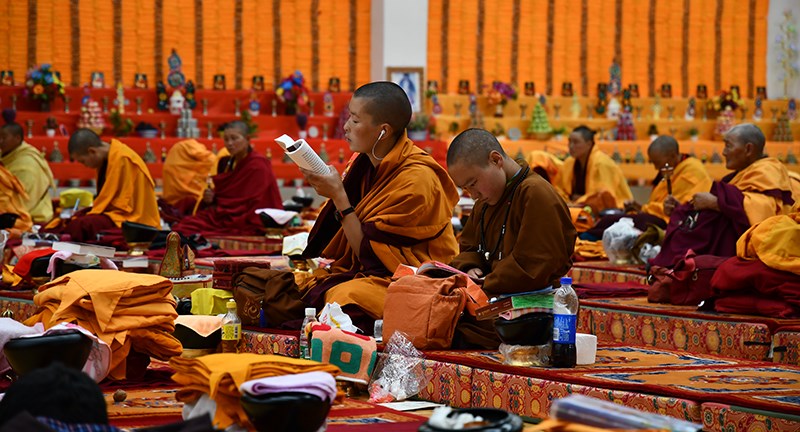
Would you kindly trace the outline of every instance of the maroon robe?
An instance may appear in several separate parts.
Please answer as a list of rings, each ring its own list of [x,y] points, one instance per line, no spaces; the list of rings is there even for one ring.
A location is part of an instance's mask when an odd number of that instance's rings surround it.
[[[716,271],[711,281],[712,296],[714,308],[717,312],[759,315],[780,318],[800,318],[800,276],[793,273],[772,269],[759,260],[752,261],[734,257],[723,263]]]
[[[236,164],[232,170],[223,172],[231,157],[224,157],[219,162],[218,174],[212,177],[215,187],[214,192],[215,196],[213,205],[200,209],[194,216],[187,217],[171,228],[186,236],[198,233],[205,235],[255,235],[263,232],[263,226],[259,216],[254,211],[261,208],[283,208],[279,191],[270,162],[263,155],[251,150],[248,155]]]

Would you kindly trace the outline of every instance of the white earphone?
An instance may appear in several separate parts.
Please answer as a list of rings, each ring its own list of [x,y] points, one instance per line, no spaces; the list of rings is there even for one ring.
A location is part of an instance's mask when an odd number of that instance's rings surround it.
[[[382,129],[379,136],[378,140],[382,139],[382,138],[385,134],[385,129]]]

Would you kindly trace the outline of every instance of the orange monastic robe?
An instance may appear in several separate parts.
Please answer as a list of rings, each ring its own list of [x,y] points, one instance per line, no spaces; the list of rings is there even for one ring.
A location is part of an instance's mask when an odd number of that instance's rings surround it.
[[[671,178],[673,196],[681,203],[689,201],[695,193],[706,192],[710,190],[713,180],[703,165],[701,161],[694,157],[688,157],[679,163],[675,168]],[[649,203],[642,205],[641,212],[650,214],[658,217],[668,222],[670,218],[664,213],[663,204],[668,195],[667,186],[667,182],[662,178],[660,182],[656,185],[651,193]]]
[[[183,200],[191,198],[195,200],[199,200],[207,186],[207,178],[212,168],[216,163],[216,156],[202,144],[192,139],[176,142],[169,151],[163,166],[163,193],[162,197],[169,205],[174,205]]]
[[[126,145],[116,140],[111,140],[108,156],[105,182],[94,201],[93,206],[89,214],[103,214],[108,216],[119,228],[123,221],[135,222],[155,227],[160,227],[160,217],[155,192],[155,184],[147,167],[141,157]]]
[[[0,164],[0,213],[12,213],[20,215],[11,231],[12,237],[20,237],[21,233],[29,230],[33,224],[31,217],[23,203],[29,198],[24,187],[19,181],[7,168]]]
[[[548,176],[544,178],[552,183],[563,166],[563,162],[550,152],[538,150],[535,150],[530,152],[526,158],[527,163],[532,170],[542,175],[543,173]]]
[[[363,197],[355,207],[355,212],[365,230],[365,237],[361,247],[361,260],[354,254],[341,227],[321,253],[323,257],[335,259],[328,269],[316,273],[300,291],[311,289],[314,298],[304,297],[306,303],[317,304],[323,295],[312,288],[320,288],[328,277],[337,278],[344,274],[353,274],[350,278],[324,291],[324,303],[336,302],[343,306],[354,303],[374,318],[382,318],[386,291],[391,279],[391,275],[400,263],[415,266],[430,260],[449,262],[459,251],[451,223],[452,212],[458,200],[457,190],[447,173],[434,159],[417,147],[404,135],[379,165],[369,188],[362,191]],[[364,174],[357,172],[370,163],[366,155],[361,155],[354,162],[349,172],[345,172],[345,186],[349,184],[347,176]],[[317,224],[324,223],[327,212],[325,207]],[[314,231],[308,245],[313,245]],[[363,177],[357,178],[363,187]],[[379,271],[370,275],[370,269]],[[328,202],[326,208],[334,204]]]
[[[780,161],[773,157],[766,157],[756,161],[746,168],[740,171],[730,180],[729,184],[737,187],[744,195],[743,207],[751,225],[757,224],[772,216],[790,213],[793,204],[782,199],[782,195],[792,196],[792,184],[787,169]]]
[[[800,211],[795,211],[787,215],[779,215],[771,217],[752,227],[741,236],[737,243],[737,256],[750,260],[760,259],[767,266],[774,269],[791,272],[800,276]]]
[[[592,149],[587,164],[586,175],[585,194],[574,200],[574,204],[583,204],[595,196],[605,192],[611,194],[616,202],[616,207],[622,208],[625,201],[632,200],[633,196],[623,172],[614,160],[603,152],[595,145]],[[571,203],[574,187],[574,172],[576,161],[571,155],[565,161],[554,181],[553,184],[565,200]]]

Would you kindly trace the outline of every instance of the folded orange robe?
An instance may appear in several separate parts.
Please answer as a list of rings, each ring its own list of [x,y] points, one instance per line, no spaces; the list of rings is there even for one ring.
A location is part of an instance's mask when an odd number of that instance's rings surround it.
[[[766,157],[756,161],[746,168],[734,174],[729,184],[738,188],[744,195],[743,208],[751,225],[757,224],[772,216],[789,213],[794,203],[792,197],[793,193],[792,184],[787,169],[780,161],[773,157]]]
[[[713,180],[705,168],[701,161],[694,157],[687,157],[675,167],[671,177],[672,189],[672,195],[681,203],[685,203],[692,199],[695,193],[710,191]],[[642,205],[641,212],[651,214],[669,222],[669,217],[664,212],[663,204],[668,195],[667,182],[662,177],[652,190],[648,203]]]
[[[585,186],[585,194],[573,201],[571,197],[575,188],[574,181],[575,158],[570,156],[565,160],[556,177],[553,184],[565,200],[579,204],[584,204],[594,196],[603,192],[609,192],[615,200],[617,208],[622,208],[625,201],[632,200],[633,196],[623,172],[614,160],[602,151],[595,145],[592,149],[587,164]]]
[[[119,228],[123,221],[135,222],[155,227],[160,227],[160,217],[155,194],[155,184],[146,165],[139,155],[126,145],[116,140],[111,140],[108,156],[105,181],[98,193],[89,214],[103,214],[108,216]]]
[[[163,192],[162,197],[168,204],[173,205],[184,199],[200,199],[207,185],[207,178],[216,162],[216,156],[202,144],[192,139],[176,142],[170,149],[163,166]]]
[[[241,425],[249,425],[249,421],[239,402],[241,396],[239,389],[244,382],[255,379],[316,371],[327,372],[335,376],[339,373],[339,369],[335,366],[318,362],[275,355],[264,355],[248,353],[228,354],[213,354],[191,359],[176,356],[169,362],[176,372],[171,379],[184,387],[176,393],[176,399],[181,402],[192,403],[205,393],[218,404],[213,423],[216,428],[224,429],[235,423]]]
[[[800,276],[800,211],[796,211],[787,215],[779,215],[771,217],[752,227],[741,236],[737,243],[737,256],[749,260],[760,260],[770,268],[794,273]]]
[[[0,213],[13,213],[19,216],[10,232],[13,237],[20,237],[22,232],[28,231],[32,227],[33,223],[31,217],[23,203],[29,198],[24,187],[14,175],[0,163]]]
[[[326,279],[346,274],[352,276],[330,288],[312,291],[303,299],[309,304],[336,302],[342,305],[355,304],[374,318],[382,318],[386,291],[393,272],[401,264],[417,266],[426,261],[450,262],[459,250],[451,224],[452,212],[458,200],[456,187],[444,169],[429,155],[417,147],[404,135],[379,165],[369,188],[365,184],[365,172],[369,172],[367,155],[360,155],[344,177],[346,189],[350,185],[361,188],[362,199],[354,207],[365,234],[361,249],[361,257],[357,257],[350,246],[340,225],[333,220],[333,202],[327,202],[310,237],[306,255],[314,254],[315,245],[322,243],[322,256],[334,260],[327,270],[318,272],[300,287],[301,291],[312,290],[318,286],[323,286]],[[321,239],[335,231],[331,240],[326,243]]]
[[[76,323],[96,335],[111,347],[112,353],[109,377],[116,380],[126,379],[126,358],[131,350],[164,360],[180,354],[183,350],[180,342],[172,336],[176,316],[175,303],[171,295],[172,283],[161,276],[129,273],[110,270],[81,270],[70,273],[42,286],[34,297],[34,303],[38,308],[36,313],[24,322],[28,326],[41,321],[47,329],[61,322]]]

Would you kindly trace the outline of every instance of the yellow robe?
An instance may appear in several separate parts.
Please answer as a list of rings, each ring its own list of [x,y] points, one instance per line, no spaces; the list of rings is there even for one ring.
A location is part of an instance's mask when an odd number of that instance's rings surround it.
[[[53,207],[50,192],[52,186],[55,190],[52,172],[47,162],[38,150],[24,141],[20,146],[11,152],[0,157],[0,161],[20,182],[27,192],[28,198],[22,203],[30,214],[32,220],[37,223],[45,223],[53,218]]]
[[[207,179],[212,167],[216,165],[216,156],[202,144],[191,138],[174,144],[167,155],[163,168],[163,190],[162,199],[172,205],[187,198],[199,199],[207,186]]]
[[[119,228],[123,221],[135,222],[155,227],[160,227],[160,217],[155,192],[155,184],[146,165],[139,155],[126,145],[116,140],[112,140],[109,149],[105,183],[94,201],[93,206],[89,214],[106,214]]]
[[[779,215],[771,217],[752,227],[741,236],[737,243],[737,256],[744,259],[752,260],[759,259],[767,266],[774,269],[791,272],[800,275],[800,211],[796,211],[787,215]]]
[[[740,171],[730,180],[729,184],[737,187],[744,195],[743,207],[751,225],[757,224],[772,216],[790,213],[792,205],[784,203],[781,199],[764,193],[766,191],[782,191],[792,194],[792,184],[787,170],[781,162],[773,157],[766,157],[756,161],[746,168]]]
[[[689,157],[678,164],[675,168],[671,178],[673,195],[680,203],[684,203],[690,200],[695,193],[706,192],[710,190],[713,180],[703,165],[701,161],[693,157]],[[668,222],[670,218],[664,213],[663,204],[668,195],[666,180],[662,179],[654,188],[650,196],[649,202],[641,207],[641,212],[650,214],[658,217]]]
[[[615,200],[617,208],[622,208],[625,201],[632,200],[633,196],[623,172],[614,160],[603,152],[595,145],[592,149],[587,164],[585,194],[574,201],[575,204],[582,204],[595,195],[605,192],[610,193]],[[573,189],[575,158],[570,156],[565,161],[553,183],[557,190],[568,202],[572,202],[571,198]]]
[[[563,166],[563,162],[554,155],[546,151],[535,150],[530,152],[526,158],[528,164],[532,170],[539,168],[543,169],[547,174],[550,182],[553,182],[556,177]]]
[[[457,189],[444,169],[432,158],[413,144],[407,137],[403,136],[377,168],[376,179],[355,208],[355,213],[362,224],[372,224],[382,233],[414,240],[412,244],[396,245],[370,239],[369,246],[386,269],[391,273],[401,264],[416,266],[430,260],[449,262],[459,251],[451,223],[452,212],[458,200]],[[374,318],[382,318],[387,287],[390,282],[390,277],[369,276],[356,278],[340,283],[327,291],[325,302],[336,302],[342,305],[355,304]],[[328,270],[318,272],[302,287],[302,291],[312,287],[331,274],[360,271],[362,266],[349,244],[343,230],[339,229],[322,253],[323,257],[334,259]]]
[[[13,213],[19,215],[11,232],[12,237],[20,237],[22,232],[28,231],[33,225],[31,217],[23,203],[29,198],[23,185],[19,181],[8,169],[0,164],[0,213]]]

